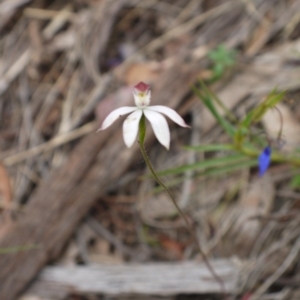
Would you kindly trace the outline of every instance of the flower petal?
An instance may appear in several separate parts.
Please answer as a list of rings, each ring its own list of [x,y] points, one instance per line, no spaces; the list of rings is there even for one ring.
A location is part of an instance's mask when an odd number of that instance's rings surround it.
[[[148,109],[144,109],[144,114],[151,124],[155,135],[160,143],[169,150],[170,140],[170,133],[168,125],[166,119],[159,113],[155,111],[151,110],[147,108]]]
[[[260,177],[264,175],[266,172],[270,164],[271,159],[271,155],[272,151],[271,147],[268,146],[262,151],[258,158],[259,171],[259,175]]]
[[[159,106],[149,106],[147,109],[153,110],[157,112],[162,113],[169,117],[172,120],[179,125],[183,127],[189,127],[190,129],[190,126],[185,123],[185,122],[179,114],[174,110],[168,107],[164,106],[163,106],[157,105]]]
[[[121,107],[111,112],[105,119],[102,124],[102,125],[98,131],[104,130],[114,123],[120,116],[127,114],[136,110],[138,108],[134,107]]]
[[[143,112],[139,109],[138,109],[135,111],[126,118],[123,124],[123,133],[124,141],[126,145],[128,148],[132,146],[132,145],[136,139],[139,127],[139,122],[141,118]]]

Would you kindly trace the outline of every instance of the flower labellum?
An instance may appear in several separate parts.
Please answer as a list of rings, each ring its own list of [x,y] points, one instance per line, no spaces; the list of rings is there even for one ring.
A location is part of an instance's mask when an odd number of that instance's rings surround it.
[[[258,158],[259,171],[259,175],[260,177],[264,175],[268,168],[270,164],[271,156],[271,147],[269,146],[267,146],[261,153]]]
[[[136,139],[138,133],[140,120],[143,114],[148,119],[159,142],[168,149],[170,144],[170,133],[168,125],[164,115],[168,117],[177,124],[183,127],[189,127],[176,111],[165,106],[149,106],[151,99],[151,95],[150,86],[140,81],[134,88],[133,91],[134,100],[136,105],[135,107],[121,107],[111,112],[104,120],[101,127],[98,131],[104,130],[114,123],[118,118],[129,113],[131,113],[125,120],[123,124],[123,133],[124,141],[127,147],[131,147]]]

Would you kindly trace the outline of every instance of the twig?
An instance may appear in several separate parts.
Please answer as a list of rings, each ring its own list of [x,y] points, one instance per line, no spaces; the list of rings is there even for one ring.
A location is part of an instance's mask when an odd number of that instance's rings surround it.
[[[53,18],[57,16],[60,12],[61,11],[46,9],[36,8],[30,7],[26,7],[28,8],[25,8],[23,13],[26,17],[41,20],[48,20]],[[72,17],[75,17],[74,13],[66,11],[64,11],[64,14],[69,14],[71,18]]]
[[[253,295],[250,299],[251,300],[257,300],[279,277],[283,275],[283,274],[292,264],[299,254],[300,248],[300,238],[299,236],[286,259],[284,261],[282,265],[278,268],[274,274],[267,279]]]
[[[131,249],[127,247],[116,237],[99,222],[95,219],[91,217],[90,216],[87,220],[87,224],[98,234],[102,236],[102,237],[113,245],[122,253],[130,257],[134,257],[135,256],[131,250]]]
[[[191,31],[209,19],[217,17],[232,9],[232,6],[238,4],[234,1],[228,1],[216,7],[215,7],[208,11],[170,30],[164,34],[157,38],[152,41],[144,47],[137,52],[142,53],[149,53],[154,51],[163,46],[166,42],[170,40],[178,37]],[[137,56],[137,53],[133,54]]]
[[[92,112],[99,100],[107,90],[107,86],[111,83],[112,77],[110,74],[101,76],[96,85],[87,97],[86,103],[85,105],[80,107],[75,111],[74,115],[75,115],[73,120],[70,126],[71,126],[72,129],[78,126],[79,126],[83,119],[89,115]]]
[[[73,75],[72,76],[70,85],[67,94],[67,96],[63,104],[62,109],[62,113],[60,126],[58,131],[61,135],[61,133],[65,133],[71,130],[71,124],[72,108],[74,105],[74,101],[78,92],[79,80],[79,75],[77,70],[75,70]]]
[[[70,14],[72,10],[72,6],[70,5],[66,5],[63,9],[58,12],[54,17],[50,23],[43,31],[43,35],[46,40],[50,40],[60,28],[64,26],[66,22],[70,19]]]
[[[21,162],[29,158],[31,158],[44,152],[49,151],[55,148],[67,143],[71,141],[87,134],[95,130],[96,126],[96,122],[90,122],[79,128],[71,132],[64,134],[59,135],[55,137],[51,140],[47,142],[29,149],[25,151],[21,152],[5,158],[3,160],[4,165],[11,166]]]
[[[0,80],[0,96],[6,91],[9,86],[9,85],[25,68],[29,62],[30,61],[30,57],[31,51],[28,49],[23,52],[23,53],[15,62]]]
[[[195,8],[200,4],[198,0],[191,0],[179,13],[176,17],[172,22],[169,29],[173,28],[173,27],[177,26],[182,22],[186,20],[189,16],[191,14],[194,12],[195,12]]]

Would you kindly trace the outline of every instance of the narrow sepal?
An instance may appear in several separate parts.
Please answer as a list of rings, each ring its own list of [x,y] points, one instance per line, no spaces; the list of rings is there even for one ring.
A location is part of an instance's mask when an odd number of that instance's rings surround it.
[[[166,119],[159,113],[149,109],[144,109],[144,114],[151,124],[152,127],[155,135],[159,142],[167,149],[169,149],[170,141],[170,133],[168,125]]]
[[[139,125],[140,120],[142,115],[142,110],[139,109],[135,111],[126,118],[123,124],[123,135],[124,141],[126,145],[128,148],[131,147],[136,139],[138,131]]]
[[[110,126],[120,117],[124,115],[134,111],[138,109],[135,107],[121,107],[113,111],[107,116],[103,122],[101,127],[97,130],[99,131],[104,130]]]
[[[182,117],[174,110],[168,107],[164,106],[157,105],[159,106],[150,106],[146,109],[148,109],[164,114],[170,118],[173,121],[179,125],[183,127],[190,127],[190,126],[186,124]]]

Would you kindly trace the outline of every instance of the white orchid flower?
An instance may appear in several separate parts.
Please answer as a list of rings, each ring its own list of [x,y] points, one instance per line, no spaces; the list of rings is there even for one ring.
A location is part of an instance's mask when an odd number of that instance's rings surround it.
[[[170,131],[166,119],[162,114],[167,116],[177,124],[183,127],[189,127],[176,111],[168,107],[159,105],[155,106],[149,106],[151,95],[150,86],[140,81],[134,88],[133,93],[136,107],[121,107],[111,112],[104,120],[101,127],[98,131],[104,130],[114,123],[118,118],[126,114],[131,113],[125,120],[123,124],[123,133],[124,141],[127,147],[131,147],[136,139],[138,133],[140,120],[143,114],[148,119],[152,126],[155,136],[162,145],[168,149],[170,144]]]

